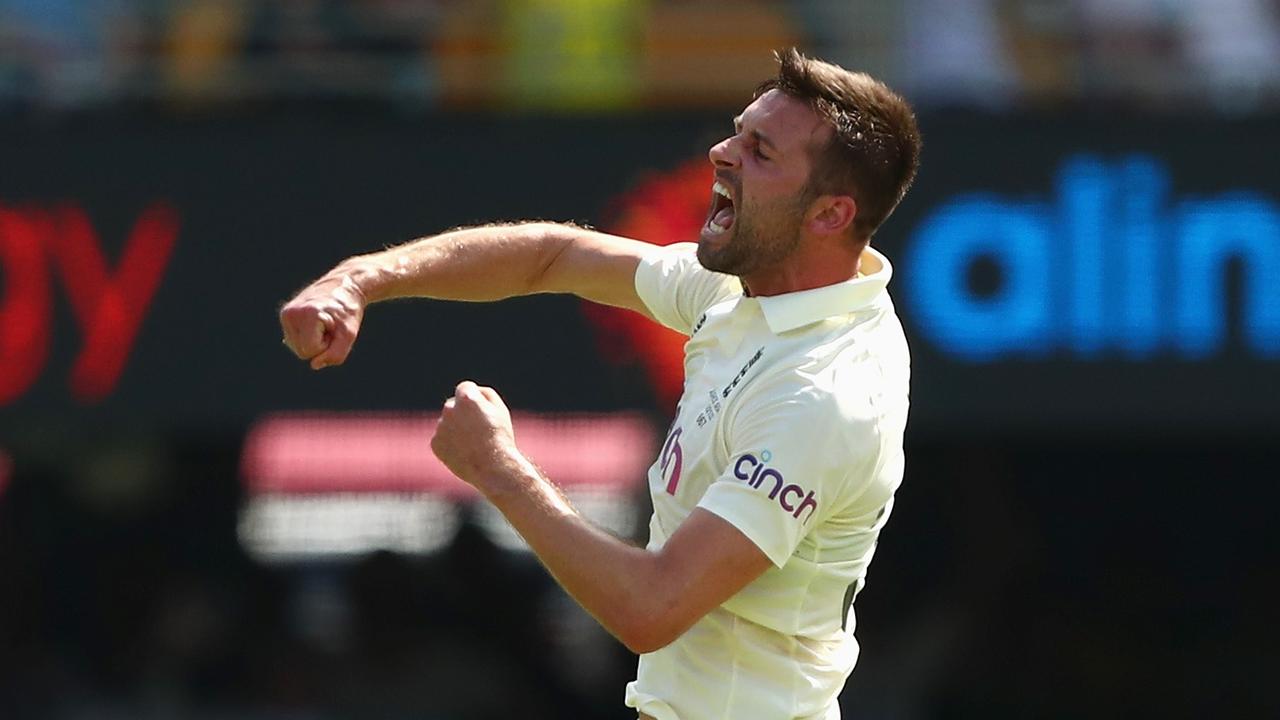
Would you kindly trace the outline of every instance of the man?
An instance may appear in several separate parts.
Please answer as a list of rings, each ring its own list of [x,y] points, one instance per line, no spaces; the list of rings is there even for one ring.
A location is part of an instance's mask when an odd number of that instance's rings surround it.
[[[566,591],[640,658],[637,679],[626,687],[626,702],[645,718],[838,718],[837,696],[858,655],[850,611],[902,475],[908,383],[908,349],[885,288],[891,271],[886,259],[868,247],[869,238],[903,196],[915,176],[921,142],[910,107],[882,83],[790,51],[780,56],[780,70],[735,121],[734,134],[709,150],[716,176],[708,217],[697,241],[662,248],[571,226],[540,223],[489,226],[456,231],[343,262],[288,303],[280,313],[287,346],[317,369],[344,362],[369,302],[409,296],[488,301],[524,293],[563,292],[636,311],[688,335],[685,389],[675,420],[648,477],[654,506],[648,548],[632,547],[589,524],[518,449],[507,410],[496,390],[463,381],[445,404],[431,448],[448,467],[500,509]]]

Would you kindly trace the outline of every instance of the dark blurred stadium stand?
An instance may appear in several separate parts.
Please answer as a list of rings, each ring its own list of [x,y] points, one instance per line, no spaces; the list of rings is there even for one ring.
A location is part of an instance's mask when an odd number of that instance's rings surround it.
[[[0,0],[0,209],[83,204],[103,225],[110,258],[157,187],[185,214],[173,271],[185,282],[209,271],[253,301],[226,316],[203,306],[181,336],[143,335],[118,397],[96,406],[68,396],[64,375],[76,348],[72,312],[58,299],[52,367],[0,415],[0,720],[192,718],[198,720],[632,718],[620,702],[635,661],[562,594],[527,554],[506,549],[483,510],[466,507],[451,544],[425,556],[387,552],[273,565],[244,545],[241,445],[259,393],[291,411],[330,383],[342,411],[371,396],[381,409],[420,410],[419,398],[467,373],[504,378],[529,411],[642,411],[660,428],[666,412],[631,357],[616,367],[592,355],[591,327],[571,302],[548,299],[461,310],[379,307],[361,341],[359,365],[312,378],[276,346],[272,304],[341,255],[404,239],[379,232],[426,232],[493,213],[616,221],[618,193],[662,205],[665,173],[699,154],[690,138],[722,126],[774,66],[767,51],[790,44],[887,79],[922,109],[927,147],[919,191],[884,233],[890,250],[902,249],[910,223],[957,193],[985,191],[1046,206],[1060,162],[1077,152],[1144,153],[1171,165],[1177,194],[1274,198],[1280,183],[1280,0],[82,0]],[[1280,368],[1275,357],[1246,353],[1233,320],[1229,348],[1209,359],[1020,358],[992,367],[948,357],[917,333],[916,395],[907,476],[857,612],[863,655],[841,703],[850,719],[1280,717],[1280,627],[1274,608],[1279,584]],[[428,357],[424,328],[485,326],[507,318],[502,339],[475,330],[468,357]],[[485,167],[429,166],[445,144],[519,164],[502,183]],[[966,417],[981,372],[1006,389],[1012,407]],[[151,330],[182,327],[171,282],[151,314]],[[1092,403],[1098,377],[1112,384],[1125,412]],[[537,173],[552,165],[573,176],[571,197]],[[406,394],[387,379],[421,371],[424,388]],[[910,323],[901,253],[895,295]],[[541,323],[553,323],[560,347],[542,348]],[[1203,389],[1214,417],[1200,425],[1195,410]],[[190,375],[194,400],[165,383]],[[420,121],[440,137],[412,146]],[[606,138],[636,139],[612,159]],[[1008,128],[1009,156],[990,154]],[[332,136],[334,156],[309,151]],[[179,296],[207,303],[205,285]],[[1235,398],[1250,410],[1229,423]],[[257,274],[234,272],[253,256]]]

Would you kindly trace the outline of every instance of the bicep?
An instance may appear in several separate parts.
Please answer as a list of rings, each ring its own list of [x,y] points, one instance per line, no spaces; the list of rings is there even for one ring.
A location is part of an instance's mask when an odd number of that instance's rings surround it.
[[[535,292],[570,293],[594,302],[630,309],[652,318],[652,314],[639,296],[635,286],[635,277],[640,261],[653,246],[640,241],[581,228],[559,227],[555,233],[550,256],[535,285]]]
[[[710,611],[721,605],[773,566],[767,555],[735,526],[708,510],[696,507],[659,551],[657,559],[661,571],[663,610],[670,623],[671,640],[677,637]]]

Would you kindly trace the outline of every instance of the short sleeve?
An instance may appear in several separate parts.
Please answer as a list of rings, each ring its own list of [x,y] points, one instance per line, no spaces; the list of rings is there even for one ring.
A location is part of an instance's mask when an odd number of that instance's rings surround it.
[[[741,293],[741,286],[735,277],[710,271],[702,267],[696,257],[696,243],[678,243],[667,246],[656,246],[639,263],[635,277],[635,285],[638,295],[655,318],[664,325],[685,335],[690,335],[697,318],[709,307],[720,301]]]
[[[729,434],[729,465],[709,487],[698,505],[729,522],[751,539],[778,568],[787,562],[806,535],[861,488],[860,478],[869,477],[877,457],[878,437],[875,423],[849,414],[834,398],[803,390],[791,397],[743,405]]]

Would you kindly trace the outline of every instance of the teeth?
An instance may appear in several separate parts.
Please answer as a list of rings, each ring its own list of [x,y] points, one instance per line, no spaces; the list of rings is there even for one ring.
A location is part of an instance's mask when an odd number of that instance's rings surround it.
[[[714,193],[732,202],[732,196],[728,188],[721,181],[715,181],[712,188]],[[707,228],[711,234],[720,234],[728,231],[728,226],[720,225],[713,218],[707,222]]]

